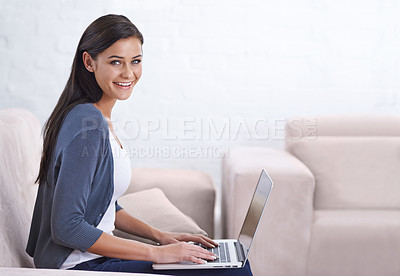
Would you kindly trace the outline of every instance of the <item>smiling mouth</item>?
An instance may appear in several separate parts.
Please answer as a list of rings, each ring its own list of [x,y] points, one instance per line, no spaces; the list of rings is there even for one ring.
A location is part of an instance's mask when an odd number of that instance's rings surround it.
[[[119,87],[124,88],[128,88],[132,86],[133,82],[134,81],[130,82],[114,82],[112,83]]]

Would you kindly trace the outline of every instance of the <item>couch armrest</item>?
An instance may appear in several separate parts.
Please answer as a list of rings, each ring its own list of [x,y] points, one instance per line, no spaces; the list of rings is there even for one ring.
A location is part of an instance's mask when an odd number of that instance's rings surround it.
[[[223,157],[222,201],[224,233],[226,237],[237,238],[262,167],[268,172],[275,184],[273,189],[263,218],[259,226],[255,240],[250,254],[253,270],[256,275],[304,275],[305,271],[313,217],[313,201],[315,186],[315,179],[309,169],[299,160],[285,151],[276,149],[247,147],[247,148],[230,149],[229,156]]]
[[[131,275],[150,276],[156,274],[129,273],[115,272],[110,272],[102,271],[98,272],[94,271],[86,271],[72,270],[50,269],[23,268],[0,267],[0,275],[15,276],[122,276],[127,275],[125,276]]]
[[[215,194],[215,188],[210,176],[202,172],[190,170],[167,169],[151,168],[133,168],[131,182],[126,194],[153,188],[158,188],[162,190],[167,197],[179,210],[193,219],[201,228],[207,232],[211,238],[214,234],[214,216]]]

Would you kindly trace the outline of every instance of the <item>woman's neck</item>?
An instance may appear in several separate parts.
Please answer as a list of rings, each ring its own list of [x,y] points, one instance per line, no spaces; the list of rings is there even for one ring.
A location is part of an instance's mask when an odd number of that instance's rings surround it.
[[[93,103],[93,104],[103,115],[107,121],[110,121],[111,119],[111,115],[113,106],[115,105],[116,99],[112,99],[106,100],[105,96],[104,98],[103,96],[97,103]]]

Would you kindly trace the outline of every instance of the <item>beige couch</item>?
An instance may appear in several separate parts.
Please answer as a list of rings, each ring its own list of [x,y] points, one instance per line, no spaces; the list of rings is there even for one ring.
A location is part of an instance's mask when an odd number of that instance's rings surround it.
[[[393,276],[400,275],[400,117],[378,116],[300,118],[288,120],[286,124],[286,150],[262,148],[244,148],[232,149],[223,161],[223,219],[226,226],[224,233],[229,237],[235,237],[238,233],[261,168],[265,168],[269,172],[275,183],[266,212],[260,226],[250,258],[255,275],[296,275],[328,276],[332,275]]]
[[[24,109],[6,109],[0,111],[0,178],[1,182],[0,197],[0,275],[43,275],[43,273],[50,275],[84,275],[76,271],[46,270],[34,269],[32,259],[24,252],[28,235],[37,187],[33,183],[37,175],[40,158],[41,142],[40,134],[41,126],[33,114]],[[215,189],[209,176],[201,172],[182,170],[152,169],[133,169],[131,184],[126,194],[121,198],[119,203],[130,213],[162,230],[176,232],[205,233],[202,229],[206,230],[211,237],[213,235],[214,223],[214,211]],[[120,275],[120,273],[104,273],[100,275]],[[99,275],[95,272],[89,273],[85,271],[85,275]],[[125,236],[120,231],[115,234]]]

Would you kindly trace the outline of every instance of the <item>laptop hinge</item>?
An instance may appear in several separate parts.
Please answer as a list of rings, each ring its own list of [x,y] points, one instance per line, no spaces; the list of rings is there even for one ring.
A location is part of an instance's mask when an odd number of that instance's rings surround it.
[[[239,261],[244,265],[245,260],[245,256],[243,247],[241,243],[239,242],[234,242],[235,247]]]

